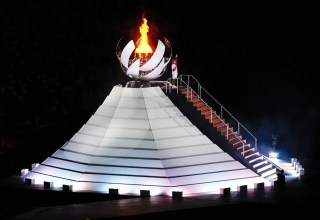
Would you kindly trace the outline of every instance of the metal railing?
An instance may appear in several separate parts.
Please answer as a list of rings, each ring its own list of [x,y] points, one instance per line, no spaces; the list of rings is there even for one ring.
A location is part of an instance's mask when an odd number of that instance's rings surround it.
[[[237,139],[242,142],[243,152],[244,157],[244,152],[245,144],[250,143],[255,149],[257,152],[257,138],[243,125],[239,121],[222,105],[212,96],[211,96],[209,92],[202,87],[200,83],[196,78],[191,75],[180,75],[177,79],[176,85],[177,94],[179,91],[179,87],[186,86],[187,88],[187,100],[192,101],[196,97],[203,101],[203,103],[207,106],[211,113],[211,117],[210,122],[212,122],[213,115],[218,116],[227,128],[227,133],[226,137],[229,138],[229,134],[234,133]],[[168,79],[169,84],[165,84],[170,88],[166,88],[166,91],[170,91],[168,92],[171,93],[171,86],[169,86],[170,82],[171,82],[172,78]],[[233,131],[233,127],[237,127],[237,131]],[[214,111],[213,109],[220,111],[218,112]],[[240,135],[245,138],[239,138]]]

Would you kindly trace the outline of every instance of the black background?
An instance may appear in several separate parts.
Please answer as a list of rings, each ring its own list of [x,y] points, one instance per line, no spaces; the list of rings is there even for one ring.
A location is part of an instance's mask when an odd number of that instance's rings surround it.
[[[201,85],[258,138],[258,146],[262,149],[271,148],[273,134],[277,135],[277,149],[281,156],[295,157],[306,160],[319,158],[319,142],[318,129],[319,117],[318,68],[312,68],[316,62],[315,56],[317,31],[315,6],[307,2],[282,2],[276,1],[240,2],[180,1],[157,1],[131,0],[103,1],[93,0],[91,1],[1,1],[0,6],[1,37],[0,42],[1,53],[0,82],[0,141],[1,162],[12,168],[13,172],[19,173],[20,169],[35,162],[41,162],[72,137],[90,117],[104,100],[114,86],[118,84],[124,85],[129,79],[122,71],[115,54],[116,45],[121,37],[136,38],[143,13],[147,19],[151,34],[153,38],[166,36],[172,44],[173,54],[178,54],[178,73],[193,75]],[[170,67],[160,78],[165,80],[171,76]]]

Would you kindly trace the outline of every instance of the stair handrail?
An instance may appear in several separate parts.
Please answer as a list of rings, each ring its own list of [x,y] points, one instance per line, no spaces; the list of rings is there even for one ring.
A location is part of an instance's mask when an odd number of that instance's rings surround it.
[[[284,170],[284,172],[291,175],[291,173],[286,170],[275,163],[266,156],[262,154],[260,154],[262,157],[274,166],[279,170]]]
[[[257,150],[257,138],[241,123],[226,109],[223,105],[210,94],[207,90],[203,88],[198,80],[192,75],[191,75],[182,74],[177,77],[177,93],[178,91],[178,87],[182,85],[183,82],[188,88],[190,87],[198,97],[202,100],[202,90],[213,100],[220,106],[220,118],[223,119],[223,112],[225,112],[229,114],[235,121],[236,122],[238,127],[237,134],[240,135],[240,127],[244,129],[254,140],[254,145],[256,152]],[[197,90],[199,91],[197,92],[195,92],[195,91],[190,84],[190,78],[196,82],[198,86]],[[184,79],[183,81],[183,77],[187,77],[187,83]],[[170,78],[169,77],[168,82],[170,82],[172,78]],[[206,104],[208,103],[204,102],[210,109],[212,108]],[[187,97],[189,97],[189,94],[187,94]],[[191,99],[192,101],[192,97],[191,95]]]
[[[189,90],[190,92],[190,99],[192,102],[193,92],[208,108],[209,110],[210,108],[210,121],[212,124],[212,113],[216,114],[220,119],[223,124],[227,127],[227,132],[226,137],[228,141],[229,139],[229,131],[230,129],[231,133],[238,133],[236,132],[235,132],[230,128],[228,123],[226,123],[224,119],[223,119],[218,115],[217,115],[215,111],[213,111],[211,106],[210,106],[196,93],[192,87],[189,88],[189,87],[181,78],[180,85],[181,87],[182,81],[187,87],[187,101],[189,97]],[[171,93],[171,89],[172,85],[170,87],[170,82],[172,78],[169,78],[166,85],[165,89],[167,93],[168,92],[168,90],[170,94]],[[243,140],[238,137],[240,136],[236,135],[236,137],[242,144],[242,155],[245,156],[244,153],[245,144]],[[179,90],[178,87],[178,83],[177,85],[177,94]],[[170,88],[167,88],[168,87]]]
[[[224,110],[240,125],[255,139],[255,151],[257,151],[257,138],[246,128],[231,114],[206,90],[201,86],[199,81],[193,76],[191,75],[180,75],[177,79],[177,84],[176,86],[177,90],[177,94],[179,90],[178,88],[182,86],[182,84],[186,85],[187,87],[187,100],[190,97],[191,102],[194,94],[210,109],[211,115],[211,120],[210,120],[212,123],[212,112],[216,113],[217,112],[213,111],[211,106],[210,106],[202,99],[201,94],[201,89],[205,91],[217,104],[221,106],[221,110]],[[195,80],[198,84],[198,94],[190,85],[190,77]],[[258,152],[265,160],[272,164],[272,165],[278,169],[282,169],[282,168],[272,161],[269,158],[262,154]],[[221,117],[219,114],[218,116],[223,124],[226,125],[227,129],[227,140],[228,138],[228,132],[229,128],[231,130],[229,126],[222,117],[222,111],[221,113]],[[166,88],[166,93],[168,90],[171,94],[171,88],[170,83],[172,79],[173,78],[169,78],[167,81]],[[236,135],[236,137],[242,144],[242,153],[244,157],[244,143],[242,139],[240,139],[238,135]],[[183,76],[187,76],[188,78],[188,82],[185,82],[182,78]],[[237,134],[241,134],[238,130]],[[190,94],[189,96],[189,92],[190,90]],[[287,173],[289,172],[284,171]],[[179,84],[180,81],[180,86]],[[232,131],[234,134],[233,130]]]

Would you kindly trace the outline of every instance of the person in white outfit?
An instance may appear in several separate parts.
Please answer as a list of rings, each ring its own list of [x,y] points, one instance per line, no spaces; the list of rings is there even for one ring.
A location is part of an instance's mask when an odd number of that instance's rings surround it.
[[[178,75],[177,62],[177,58],[178,58],[176,54],[175,58],[172,59],[172,64],[171,69],[172,67],[172,85],[175,86],[176,86],[177,77]]]

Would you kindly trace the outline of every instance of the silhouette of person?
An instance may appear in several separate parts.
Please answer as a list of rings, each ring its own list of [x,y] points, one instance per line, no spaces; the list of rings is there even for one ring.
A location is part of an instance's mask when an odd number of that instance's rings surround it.
[[[176,86],[177,77],[178,75],[177,62],[177,58],[178,58],[176,54],[175,58],[172,59],[172,82],[173,86]]]
[[[281,171],[277,173],[277,187],[280,188],[285,188],[286,186],[286,181],[284,173],[284,172],[283,168],[282,170],[279,170]]]

